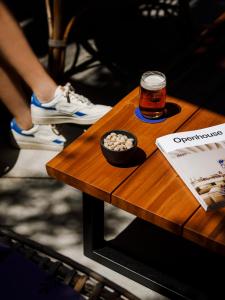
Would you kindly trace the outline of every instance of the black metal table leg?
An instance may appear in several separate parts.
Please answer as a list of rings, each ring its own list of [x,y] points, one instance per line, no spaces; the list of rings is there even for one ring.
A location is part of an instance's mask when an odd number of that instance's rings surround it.
[[[153,290],[172,299],[213,299],[211,295],[215,296],[215,290],[220,295],[221,290],[217,287],[224,285],[218,283],[222,279],[217,274],[217,266],[223,264],[225,269],[225,263],[224,259],[206,251],[197,245],[173,234],[159,228],[150,223],[137,218],[121,233],[115,238],[109,241],[104,240],[104,201],[100,200],[88,195],[84,194],[83,198],[84,254],[88,257]],[[214,274],[213,278],[208,274]],[[213,288],[214,284],[217,288]]]
[[[87,194],[83,193],[83,229],[84,235],[83,233],[84,239],[84,254],[89,257],[92,257],[94,249],[96,249],[100,248],[104,246],[104,201],[102,201],[90,196]]]

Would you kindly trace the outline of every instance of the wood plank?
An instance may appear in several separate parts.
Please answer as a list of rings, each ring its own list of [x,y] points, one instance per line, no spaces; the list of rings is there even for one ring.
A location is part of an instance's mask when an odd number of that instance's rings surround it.
[[[176,234],[181,234],[181,230],[183,223],[190,215],[195,210],[199,207],[199,205],[192,196],[190,192],[165,159],[158,150],[153,156],[149,159],[133,174],[113,193],[111,203],[116,206],[152,223],[170,231]]]
[[[49,175],[55,178],[81,190],[82,191],[105,201],[110,201],[110,195],[114,189],[124,181],[139,165],[127,168],[121,168],[110,165],[103,156],[99,144],[100,138],[106,131],[116,129],[124,129],[132,132],[138,137],[138,145],[145,153],[147,157],[153,153],[156,149],[155,140],[157,137],[174,131],[198,109],[198,107],[187,102],[174,98],[168,97],[168,101],[179,105],[183,108],[180,113],[168,119],[163,123],[153,124],[144,123],[137,118],[134,113],[135,109],[138,105],[138,89],[135,89],[112,109],[107,115],[93,125],[83,134],[66,148],[47,164],[47,170]]]
[[[112,195],[112,204],[150,222],[163,228],[178,234],[182,234],[182,228],[185,223],[200,206],[198,202],[176,173],[158,149],[155,154],[148,158],[148,160],[117,189]],[[200,109],[178,130],[180,131],[193,130],[215,125],[225,122],[224,116],[205,109]]]
[[[213,212],[206,212],[200,207],[196,212],[189,220],[185,225],[183,231],[183,236],[188,239],[200,245],[218,253],[225,255],[225,208],[219,209]]]

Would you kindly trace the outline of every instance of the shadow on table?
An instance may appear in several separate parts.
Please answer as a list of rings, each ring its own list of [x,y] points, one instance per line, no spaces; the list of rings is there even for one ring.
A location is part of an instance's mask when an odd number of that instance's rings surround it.
[[[176,103],[168,102],[166,104],[165,110],[164,117],[169,118],[176,115],[176,114],[180,113],[182,108],[178,105]]]

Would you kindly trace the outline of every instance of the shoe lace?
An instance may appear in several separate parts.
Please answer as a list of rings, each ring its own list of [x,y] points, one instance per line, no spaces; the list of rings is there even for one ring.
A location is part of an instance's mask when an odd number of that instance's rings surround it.
[[[47,140],[50,138],[55,139],[55,138],[59,138],[61,140],[65,141],[65,139],[59,132],[55,125],[38,125],[36,135]]]
[[[75,103],[79,102],[83,104],[90,105],[92,104],[90,100],[84,96],[77,93],[75,93],[75,91],[71,84],[69,83],[67,83],[63,88],[63,95],[67,100],[68,103]]]
[[[51,127],[51,131],[55,134],[59,136],[60,134],[56,126],[52,124]]]

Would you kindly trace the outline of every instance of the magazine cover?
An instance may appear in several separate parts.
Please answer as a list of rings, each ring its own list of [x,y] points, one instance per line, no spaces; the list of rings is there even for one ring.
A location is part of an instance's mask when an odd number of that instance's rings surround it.
[[[158,147],[168,160],[172,166],[188,187],[205,210],[211,210],[216,208],[225,206],[225,124],[215,126],[193,131],[181,132],[168,135],[159,138],[155,141]]]

